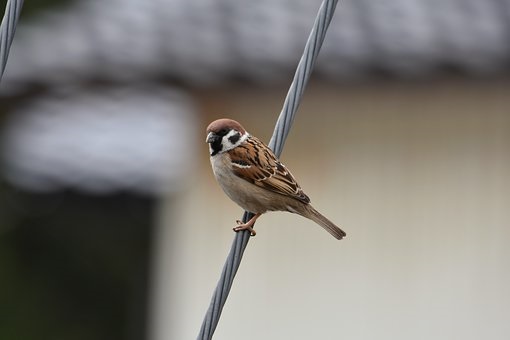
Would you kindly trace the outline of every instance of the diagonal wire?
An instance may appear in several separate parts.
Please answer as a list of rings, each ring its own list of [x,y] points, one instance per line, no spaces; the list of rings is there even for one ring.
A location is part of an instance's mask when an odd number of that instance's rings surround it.
[[[11,44],[13,39],[16,28],[17,23],[20,15],[23,4],[23,0],[8,0],[6,6],[5,13],[1,23],[0,30],[0,73],[0,81],[3,76],[7,61]]]
[[[336,5],[338,0],[324,0],[319,10],[311,32],[306,43],[303,54],[298,65],[294,78],[290,87],[281,112],[276,124],[269,146],[277,156],[280,156],[286,139],[291,127],[305,88],[325,37],[327,29],[335,11]],[[245,249],[248,243],[250,236],[250,232],[246,230],[241,232],[236,233],[231,249],[228,255],[219,280],[201,327],[197,340],[211,340],[214,333],[233,282],[236,273],[238,269]],[[249,213],[244,211],[243,222],[246,222],[253,216]]]

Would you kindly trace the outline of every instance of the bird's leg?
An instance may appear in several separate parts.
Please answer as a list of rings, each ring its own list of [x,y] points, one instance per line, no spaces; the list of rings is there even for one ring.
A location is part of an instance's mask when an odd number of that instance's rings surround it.
[[[243,222],[239,220],[236,221],[238,225],[238,226],[233,228],[234,232],[238,232],[242,230],[246,230],[250,231],[250,235],[253,236],[257,235],[256,234],[255,229],[254,231],[253,226],[258,217],[262,216],[261,215],[260,213],[256,214],[250,219],[250,220],[245,223],[241,223]]]

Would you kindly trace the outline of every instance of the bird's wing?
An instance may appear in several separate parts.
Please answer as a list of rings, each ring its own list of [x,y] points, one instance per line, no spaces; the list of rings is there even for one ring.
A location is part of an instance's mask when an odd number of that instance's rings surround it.
[[[292,197],[304,203],[310,203],[310,199],[303,191],[293,176],[281,162],[276,157],[269,147],[251,135],[244,143],[231,150],[228,151],[232,164],[232,170],[235,175],[258,186],[276,193]]]

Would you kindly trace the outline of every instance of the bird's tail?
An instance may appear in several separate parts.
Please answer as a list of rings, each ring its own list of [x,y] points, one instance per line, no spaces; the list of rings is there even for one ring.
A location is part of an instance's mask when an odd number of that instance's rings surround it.
[[[333,236],[339,240],[346,236],[346,233],[337,226],[332,222],[316,210],[309,204],[305,208],[307,212],[304,216],[312,220],[321,226]]]

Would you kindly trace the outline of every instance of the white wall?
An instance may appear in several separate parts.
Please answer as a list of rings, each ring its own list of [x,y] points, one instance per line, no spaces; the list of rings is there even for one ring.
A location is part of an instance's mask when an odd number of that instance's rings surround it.
[[[502,340],[510,337],[510,152],[510,98],[507,84],[467,84],[450,81],[436,84],[379,84],[339,87],[311,84],[281,158],[298,179],[318,210],[343,227],[349,237],[339,242],[308,220],[287,213],[273,213],[262,217],[257,224],[257,236],[251,239],[216,332],[215,339],[369,339]],[[196,337],[234,235],[230,229],[242,212],[222,194],[211,174],[205,142],[201,149],[193,150],[201,160],[188,191],[163,205],[158,241],[151,340],[192,339]],[[199,129],[204,130],[208,121],[225,114],[239,120],[254,134],[268,141],[286,89],[253,92],[229,89],[201,96],[206,118]]]

